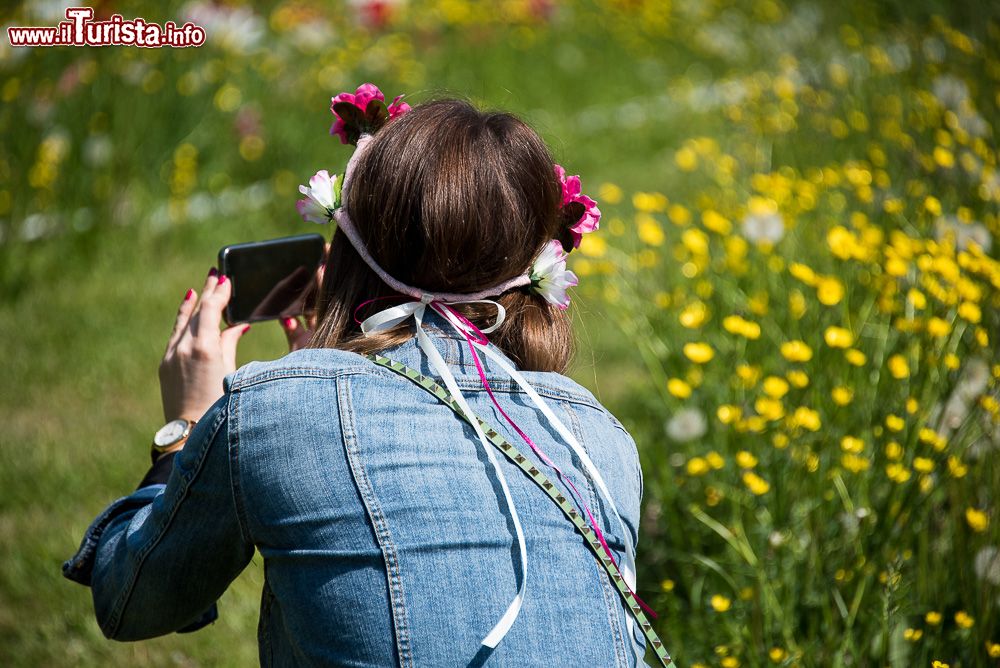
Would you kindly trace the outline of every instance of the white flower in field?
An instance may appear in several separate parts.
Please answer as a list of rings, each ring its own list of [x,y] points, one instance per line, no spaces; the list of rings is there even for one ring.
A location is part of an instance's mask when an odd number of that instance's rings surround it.
[[[749,240],[756,243],[764,242],[775,244],[783,238],[785,231],[785,224],[782,216],[772,204],[755,199],[751,201],[748,214],[744,218],[742,222],[743,235]]]
[[[992,245],[992,235],[986,226],[977,221],[965,223],[953,215],[940,217],[935,221],[934,230],[935,240],[940,241],[947,237],[953,237],[955,245],[958,250],[966,250],[971,242],[976,244],[983,249],[986,253],[990,252]]]
[[[707,431],[707,422],[703,413],[696,408],[686,408],[678,411],[665,423],[665,430],[668,436],[674,441],[683,442],[694,440],[704,435]]]
[[[784,534],[778,531],[773,531],[769,536],[769,543],[772,547],[777,548],[784,544],[786,542],[786,538]]]
[[[211,43],[229,52],[242,55],[254,49],[265,36],[265,21],[249,7],[231,7],[210,2],[193,2],[187,4],[181,11],[182,16],[187,20],[205,29]]]
[[[949,74],[945,74],[937,77],[933,80],[931,88],[933,94],[944,107],[953,110],[959,109],[966,100],[969,99],[969,90],[967,84],[961,79]]]
[[[993,546],[986,546],[979,550],[974,559],[974,569],[977,577],[995,586],[1000,585],[1000,550]]]

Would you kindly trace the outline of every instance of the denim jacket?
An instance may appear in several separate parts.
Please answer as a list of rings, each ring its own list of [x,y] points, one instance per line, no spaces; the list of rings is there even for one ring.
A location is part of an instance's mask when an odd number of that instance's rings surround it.
[[[78,552],[63,566],[65,576],[91,587],[98,624],[107,638],[131,641],[198,628],[215,619],[215,602],[259,549],[266,568],[257,636],[263,666],[524,666],[529,665],[636,666],[621,597],[576,529],[535,483],[502,456],[500,461],[524,529],[528,552],[526,595],[519,616],[506,636],[493,651],[479,644],[516,594],[521,564],[499,486],[473,428],[427,391],[358,354],[334,349],[302,349],[270,362],[251,362],[224,378],[224,395],[198,421],[164,484],[149,484],[111,504],[88,529]],[[571,429],[601,473],[636,545],[642,478],[634,440],[592,394],[567,377],[553,372],[522,372],[527,380]],[[619,564],[625,548],[621,529],[576,456],[507,375],[482,358],[487,378],[505,411],[575,483],[599,523]],[[487,398],[466,343],[435,313],[424,322],[475,413],[515,445],[524,445]],[[381,354],[433,376],[413,338]],[[636,626],[634,640],[644,649],[646,641]]]

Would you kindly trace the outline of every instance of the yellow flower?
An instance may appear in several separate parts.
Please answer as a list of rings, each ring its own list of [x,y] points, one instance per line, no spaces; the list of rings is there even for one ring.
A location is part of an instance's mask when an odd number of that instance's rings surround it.
[[[906,628],[903,634],[904,639],[912,642],[916,642],[920,640],[923,635],[923,631],[920,629]]]
[[[705,459],[700,457],[693,457],[687,462],[686,469],[688,475],[695,476],[701,476],[708,472],[710,469],[709,465]]]
[[[675,156],[675,161],[678,167],[683,171],[690,172],[697,168],[698,164],[698,157],[696,152],[688,146],[685,146],[676,151]]]
[[[924,201],[924,208],[930,213],[935,216],[941,216],[941,205],[939,200],[932,196],[927,196]]]
[[[737,315],[730,315],[723,319],[723,327],[730,333],[741,335],[754,341],[760,337],[761,331],[759,324],[745,319]]]
[[[965,514],[967,522],[972,530],[978,533],[985,532],[989,525],[989,520],[988,516],[985,512],[972,508],[967,508]]]
[[[806,387],[809,383],[809,378],[807,374],[800,370],[793,370],[786,373],[786,377],[789,383],[793,386],[800,389]]]
[[[707,235],[699,229],[695,228],[691,228],[684,231],[681,236],[681,242],[691,253],[697,256],[704,256],[708,254],[708,247],[709,241]]]
[[[753,494],[758,496],[766,494],[770,488],[770,484],[765,480],[751,471],[746,471],[742,477],[743,481],[748,488]]]
[[[831,394],[833,401],[840,406],[846,406],[852,402],[854,394],[852,389],[843,386],[839,386],[832,389]]]
[[[720,422],[727,425],[739,420],[742,414],[742,410],[738,406],[727,404],[725,404],[718,407],[716,415]]]
[[[927,332],[932,336],[938,338],[946,337],[951,332],[951,327],[948,322],[938,317],[932,317],[927,321],[926,328]]]
[[[752,469],[757,465],[758,461],[756,457],[751,453],[747,451],[739,451],[736,456],[737,465],[741,468],[746,469]]]
[[[935,626],[939,625],[942,621],[942,617],[941,613],[935,611],[931,611],[925,614],[925,621],[928,625]]]
[[[790,294],[788,299],[790,314],[796,319],[801,319],[805,312],[807,307],[806,298],[799,290],[793,290]]]
[[[600,200],[612,204],[618,204],[622,199],[623,192],[620,187],[612,183],[602,183],[598,191]]]
[[[739,660],[735,657],[729,656],[721,659],[720,666],[723,668],[739,668],[740,664]]]
[[[675,225],[683,227],[689,224],[691,220],[691,214],[689,210],[682,205],[678,204],[671,204],[668,209],[667,214],[669,218]]]
[[[692,342],[684,345],[683,350],[684,355],[693,362],[700,364],[708,363],[714,356],[714,350],[708,343],[696,343]]]
[[[692,393],[692,387],[686,382],[678,378],[671,378],[668,380],[667,387],[668,391],[672,396],[683,399],[690,397]]]
[[[928,458],[922,457],[915,457],[913,461],[913,468],[921,473],[929,473],[933,471],[935,467],[934,461]]]
[[[915,288],[911,288],[907,294],[907,300],[917,309],[921,310],[925,308],[927,303],[926,296],[920,291]]]
[[[813,286],[816,284],[817,278],[815,273],[809,266],[799,263],[792,263],[788,266],[788,270],[791,275],[802,282],[807,285]]]
[[[837,278],[828,276],[820,278],[816,286],[817,292],[817,297],[821,303],[827,306],[832,306],[837,304],[843,299],[844,293],[844,286]]]
[[[669,579],[664,579],[661,583],[661,591],[666,592],[670,592],[674,590],[675,585],[674,581],[668,578]]]
[[[901,417],[891,414],[886,417],[885,423],[888,429],[895,432],[898,432],[903,430],[905,426],[905,421]]]
[[[969,629],[974,625],[974,618],[965,611],[957,611],[954,617],[956,624],[961,628]]]
[[[830,326],[824,331],[824,339],[827,345],[833,348],[849,348],[853,343],[853,336],[850,331],[842,327]]]
[[[886,474],[889,479],[897,483],[903,483],[909,480],[911,476],[911,472],[904,466],[897,462],[886,465]]]
[[[681,325],[686,328],[691,329],[699,328],[707,320],[708,314],[706,305],[700,301],[695,301],[685,307],[678,316]]]
[[[959,368],[960,364],[960,359],[955,353],[949,353],[944,356],[943,362],[945,367],[951,370],[955,370]]]
[[[871,463],[868,458],[860,456],[851,453],[847,453],[842,456],[841,463],[844,468],[854,473],[858,473],[868,469]]]
[[[710,602],[713,609],[717,612],[724,612],[730,609],[731,605],[731,600],[724,596],[717,594],[711,597]]]
[[[762,389],[765,394],[773,398],[778,399],[784,396],[789,390],[789,385],[787,381],[782,378],[775,376],[767,376],[762,383]]]
[[[897,441],[890,441],[885,447],[886,457],[893,461],[897,461],[901,459],[903,455],[903,448]]]
[[[938,660],[933,660],[931,668],[950,668],[949,664],[946,663]]]
[[[784,449],[788,447],[789,443],[789,438],[787,434],[781,433],[775,433],[772,439],[772,442],[775,448]]]
[[[781,344],[780,349],[782,355],[788,360],[794,362],[808,362],[812,357],[812,349],[804,342],[800,340],[793,340]]]
[[[910,370],[906,359],[901,355],[897,354],[890,357],[887,361],[888,368],[892,376],[897,379],[903,379],[909,376]]]
[[[1000,658],[1000,643],[995,643],[987,641],[986,644],[986,649],[987,653],[990,658]]]
[[[769,650],[768,655],[771,661],[775,663],[780,663],[784,661],[788,658],[788,653],[785,649],[778,647],[773,647]]]
[[[844,355],[847,362],[854,366],[862,366],[866,363],[867,359],[866,355],[860,350],[852,348],[845,351]]]
[[[843,437],[841,441],[841,447],[845,452],[852,453],[860,453],[864,450],[865,444],[863,440],[853,436],[848,435]]]
[[[981,309],[977,304],[967,301],[960,304],[957,311],[958,315],[970,323],[976,324],[980,322],[981,318]]]
[[[732,225],[730,221],[714,210],[707,210],[702,215],[702,222],[705,227],[710,230],[724,236],[729,234],[732,229]]]
[[[661,226],[653,217],[647,214],[641,214],[637,216],[637,233],[640,240],[651,246],[659,246],[663,244],[665,240],[665,235]]]
[[[759,416],[767,420],[776,420],[781,418],[784,414],[784,409],[782,404],[779,400],[761,397],[754,402],[754,407]]]
[[[960,458],[954,456],[950,456],[947,461],[950,475],[957,479],[962,478],[967,474],[968,470],[967,465],[963,464]]]
[[[725,460],[717,451],[711,451],[706,454],[705,458],[709,465],[714,469],[720,469],[724,466]]]
[[[633,206],[636,210],[647,213],[662,212],[666,209],[668,202],[667,198],[663,194],[659,193],[636,192],[633,196]]]
[[[906,402],[906,410],[908,414],[915,414],[919,408],[919,403],[915,397],[909,397]]]
[[[759,379],[761,371],[759,367],[745,364],[739,364],[736,369],[736,375],[742,382],[745,387],[749,388],[754,386]]]

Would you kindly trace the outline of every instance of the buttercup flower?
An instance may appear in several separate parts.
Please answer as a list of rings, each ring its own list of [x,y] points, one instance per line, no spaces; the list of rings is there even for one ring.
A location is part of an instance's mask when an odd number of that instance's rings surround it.
[[[566,269],[566,258],[567,254],[558,240],[552,239],[543,249],[533,264],[530,277],[535,290],[551,303],[557,305],[561,310],[569,307],[570,299],[566,292],[568,288],[578,285],[578,277],[571,271]]]
[[[339,185],[336,174],[331,176],[326,170],[319,170],[310,180],[309,186],[299,185],[299,192],[307,197],[297,201],[296,208],[299,214],[305,221],[320,224],[328,223],[332,218],[334,210],[339,206]]]
[[[578,248],[584,234],[598,230],[601,213],[594,200],[582,194],[580,177],[576,175],[567,177],[564,168],[557,164],[553,167],[562,187],[562,214],[570,236],[562,240],[564,249],[568,251],[574,248]]]

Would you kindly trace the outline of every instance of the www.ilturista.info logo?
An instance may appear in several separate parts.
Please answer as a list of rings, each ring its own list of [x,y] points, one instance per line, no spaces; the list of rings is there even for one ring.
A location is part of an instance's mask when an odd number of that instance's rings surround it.
[[[179,27],[171,20],[162,25],[148,22],[141,18],[126,20],[118,13],[103,21],[93,21],[94,9],[89,7],[70,7],[65,10],[66,20],[53,27],[9,27],[7,31],[10,45],[16,47],[81,46],[135,46],[147,48],[200,46],[205,43],[206,35],[205,29],[189,21]]]

